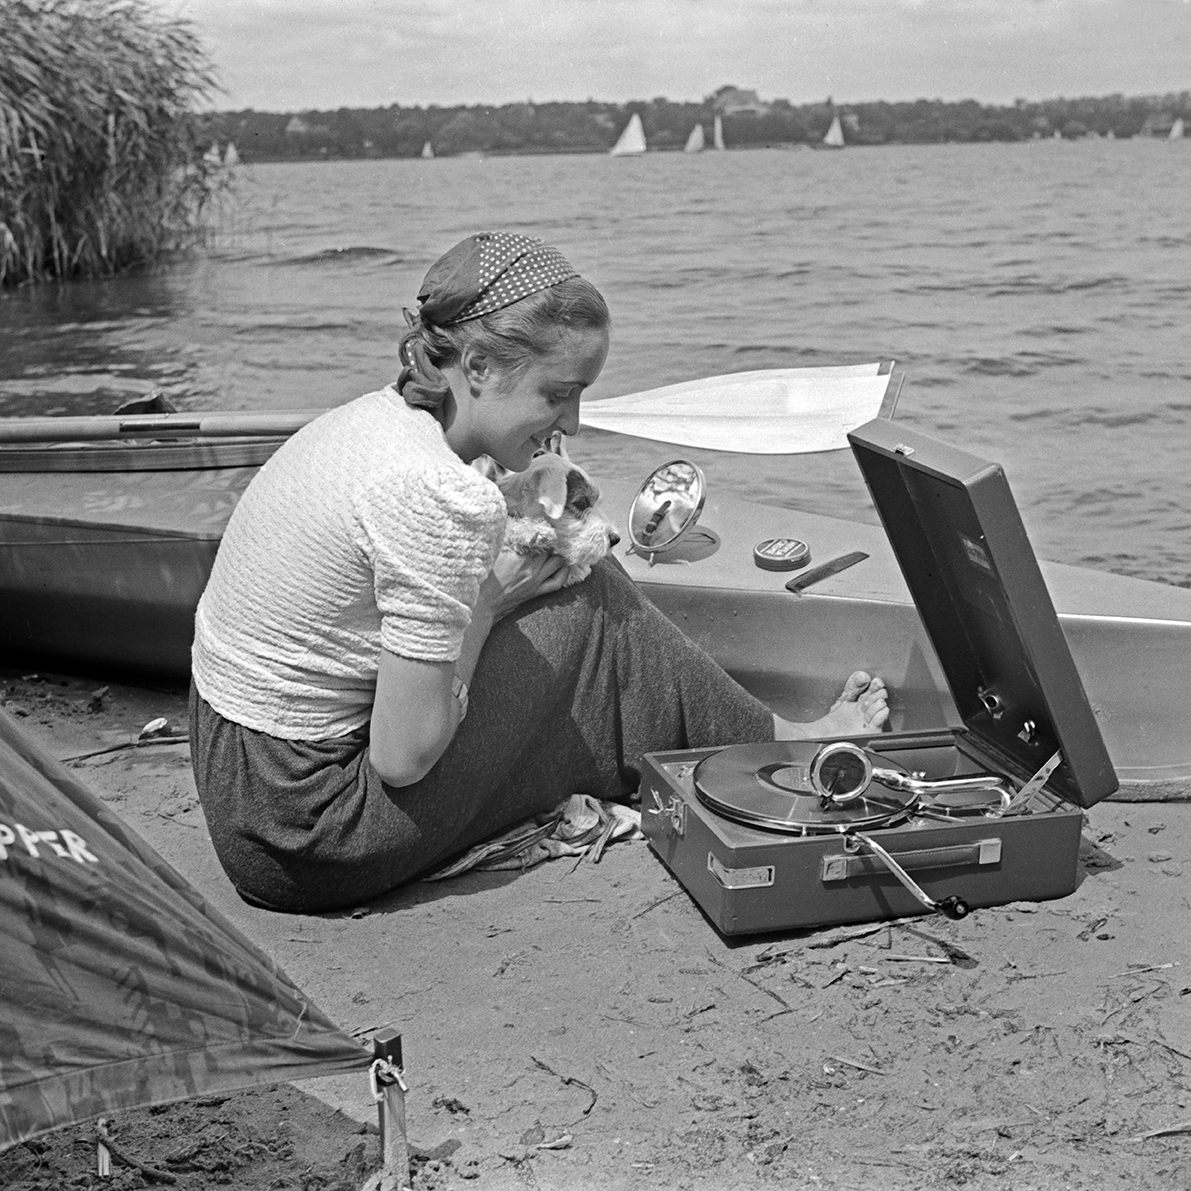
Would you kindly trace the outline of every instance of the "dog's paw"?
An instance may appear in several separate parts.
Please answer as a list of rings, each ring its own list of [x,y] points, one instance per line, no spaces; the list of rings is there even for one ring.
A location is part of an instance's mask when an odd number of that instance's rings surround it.
[[[566,587],[580,583],[590,575],[592,568],[591,564],[582,563],[568,566],[566,576],[561,586]]]
[[[503,547],[515,553],[526,555],[530,554],[555,552],[558,544],[557,531],[548,522],[534,518],[510,517],[506,520]]]

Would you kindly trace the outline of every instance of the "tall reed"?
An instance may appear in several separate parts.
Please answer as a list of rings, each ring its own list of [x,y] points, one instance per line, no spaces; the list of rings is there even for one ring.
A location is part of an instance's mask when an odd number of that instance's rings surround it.
[[[0,0],[0,286],[35,280],[108,274],[153,260],[195,238],[205,207],[223,182],[219,166],[201,157],[193,105],[215,85],[208,59],[187,22],[162,17],[144,0]]]

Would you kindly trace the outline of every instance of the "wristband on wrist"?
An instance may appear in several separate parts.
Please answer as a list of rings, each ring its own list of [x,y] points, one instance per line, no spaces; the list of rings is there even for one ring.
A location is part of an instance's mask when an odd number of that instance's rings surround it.
[[[452,695],[459,706],[459,723],[465,718],[468,710],[468,685],[456,674],[452,682]]]

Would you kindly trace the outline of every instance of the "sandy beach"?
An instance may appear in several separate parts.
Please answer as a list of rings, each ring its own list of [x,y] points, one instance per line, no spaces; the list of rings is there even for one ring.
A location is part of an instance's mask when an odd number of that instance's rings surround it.
[[[420,883],[346,913],[301,918],[255,910],[238,900],[211,850],[184,743],[120,750],[72,763],[92,788],[283,968],[337,1023],[362,1038],[390,1023],[403,1030],[409,1083],[408,1116],[418,1188],[716,1188],[764,1185],[801,1188],[1162,1189],[1191,1186],[1191,803],[1104,802],[1086,816],[1079,888],[1067,899],[979,910],[959,923],[935,918],[725,941],[643,842],[615,843],[598,865],[557,860],[524,873],[473,873],[433,885]],[[177,1136],[201,1137],[203,1111],[258,1128],[236,1164],[174,1162],[177,1187],[358,1187],[376,1156],[375,1109],[363,1075],[306,1082],[236,1102],[175,1106],[144,1117],[169,1133],[178,1154]],[[5,707],[60,758],[131,740],[154,717],[185,726],[185,691],[10,669],[1,673]],[[84,1129],[60,1131],[0,1157],[0,1182],[17,1190],[56,1186],[52,1171],[94,1169]],[[71,1186],[150,1186],[144,1175],[117,1163],[115,1180],[76,1175]],[[289,1121],[285,1146],[258,1137],[268,1120]]]

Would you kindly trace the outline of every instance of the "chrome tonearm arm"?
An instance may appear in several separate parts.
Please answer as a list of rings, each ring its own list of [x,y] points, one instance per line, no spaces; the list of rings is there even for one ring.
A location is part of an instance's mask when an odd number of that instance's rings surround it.
[[[988,773],[941,779],[927,779],[922,776],[874,766],[868,751],[851,742],[838,742],[825,746],[817,753],[810,766],[811,785],[825,805],[844,806],[862,797],[874,781],[892,790],[910,794],[918,805],[925,807],[949,804],[957,809],[986,810],[992,813],[1005,813],[1015,797],[1014,788],[1005,776]],[[962,795],[996,795],[998,805],[990,806],[987,797],[965,800]]]
[[[978,774],[945,779],[927,779],[900,772],[874,767],[872,774],[872,779],[892,789],[926,798],[937,797],[942,794],[968,792],[997,792],[1000,796],[1003,809],[1007,809],[1016,792],[1006,778],[995,774]]]

